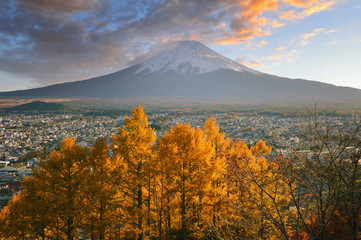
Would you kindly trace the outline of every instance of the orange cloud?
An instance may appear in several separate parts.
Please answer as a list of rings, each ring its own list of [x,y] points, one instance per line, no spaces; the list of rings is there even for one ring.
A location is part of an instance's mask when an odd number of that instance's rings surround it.
[[[295,21],[306,17],[312,14],[329,9],[332,5],[336,4],[336,0],[322,0],[318,1],[310,0],[243,0],[236,4],[227,5],[227,10],[231,15],[229,16],[230,22],[220,24],[218,28],[218,32],[215,43],[226,45],[227,44],[236,44],[257,37],[270,35],[272,29],[282,27],[286,25],[287,21]],[[266,19],[265,14],[269,12],[272,12],[271,17],[267,16]],[[226,32],[226,23],[229,28]]]
[[[246,61],[242,58],[237,58],[236,61],[241,64],[247,67],[261,67],[261,68],[265,67],[265,65],[255,60],[253,60],[249,62]]]
[[[226,25],[223,21],[223,23],[217,27],[220,29],[224,29],[222,30],[226,29]]]
[[[268,60],[281,61],[285,61],[289,63],[290,62],[297,58],[299,53],[298,51],[293,49],[293,50],[290,51],[285,53],[279,53],[275,55],[262,57],[262,59]]]
[[[276,52],[281,51],[286,49],[286,48],[282,46],[280,47],[275,49],[274,51]]]
[[[264,40],[263,40],[259,41],[259,42],[257,46],[260,47],[261,47],[268,44],[269,43]]]
[[[286,19],[287,20],[292,20],[296,18],[295,11],[296,10],[289,10],[287,11],[280,11],[279,19],[280,18],[282,20]]]
[[[250,39],[254,38],[256,36],[265,36],[270,35],[270,32],[263,30],[257,27],[252,28],[254,29],[247,29],[249,28],[243,29],[241,29],[237,32],[232,32],[232,34],[226,37],[219,39],[215,39],[214,42],[218,43],[216,44],[226,45],[230,44],[243,43]]]
[[[323,28],[320,28],[316,29],[312,32],[301,35],[301,39],[304,39],[301,41],[301,45],[304,46],[308,44],[310,39],[314,37],[318,34],[322,33],[323,34],[327,34],[337,32],[337,29],[329,29]]]
[[[244,59],[240,57],[241,58],[236,58],[236,61],[241,64],[245,66],[247,66],[248,65],[246,61]]]
[[[291,5],[292,6],[300,8],[300,7],[302,8],[306,8],[311,6],[315,1],[313,0],[284,0],[284,2]]]
[[[257,61],[251,61],[250,63],[249,61],[249,66],[258,67],[263,67],[261,68],[265,67],[265,65]]]
[[[314,32],[310,33],[307,33],[302,35],[302,38],[306,40],[310,39],[310,38],[315,36],[317,34]]]
[[[328,8],[336,3],[336,1],[325,1],[313,5],[312,7],[308,8],[303,11],[303,14],[305,17],[310,15],[314,13],[315,13],[328,9]]]
[[[282,23],[275,19],[270,20],[272,21],[271,24],[272,28],[277,28],[282,27],[286,25],[285,23]]]
[[[304,9],[300,12],[297,12],[293,9],[285,11],[280,11],[280,16],[278,17],[282,20],[289,20],[293,21],[297,19],[301,19],[309,16],[312,14],[326,10],[337,2],[333,0],[317,1],[318,2],[312,1],[300,1],[294,0],[296,1],[287,1],[285,2],[289,2],[296,7],[299,8]],[[299,5],[296,4],[299,2]]]
[[[242,16],[246,18],[254,20],[265,11],[272,11],[278,8],[279,0],[248,0],[244,1],[241,1],[241,4],[244,10],[242,12]]]
[[[337,29],[330,29],[330,30],[323,28],[318,28],[320,29],[315,29],[314,32],[320,33],[318,32],[326,34],[331,33],[337,32]]]

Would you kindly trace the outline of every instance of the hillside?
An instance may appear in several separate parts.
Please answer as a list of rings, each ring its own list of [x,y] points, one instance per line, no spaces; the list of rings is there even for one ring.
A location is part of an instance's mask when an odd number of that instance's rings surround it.
[[[16,112],[36,111],[39,112],[49,112],[67,110],[67,107],[62,104],[56,103],[50,103],[39,101],[34,101],[34,102],[23,104],[13,107],[4,109],[7,111]]]

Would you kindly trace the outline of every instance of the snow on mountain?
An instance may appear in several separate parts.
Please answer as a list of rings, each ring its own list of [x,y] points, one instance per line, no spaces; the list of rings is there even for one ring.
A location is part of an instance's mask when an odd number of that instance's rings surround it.
[[[141,63],[141,68],[137,72],[147,71],[150,73],[160,73],[172,70],[182,74],[187,74],[192,73],[197,74],[201,74],[215,71],[219,69],[230,69],[236,71],[242,72],[261,73],[244,66],[223,56],[207,47],[198,41],[181,41],[176,47],[162,52]]]

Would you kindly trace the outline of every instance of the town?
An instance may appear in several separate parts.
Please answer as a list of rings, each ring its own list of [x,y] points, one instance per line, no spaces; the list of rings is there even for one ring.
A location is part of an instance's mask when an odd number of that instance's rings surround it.
[[[10,198],[22,188],[20,181],[25,177],[31,176],[33,168],[39,164],[40,159],[45,160],[47,155],[52,151],[58,149],[61,140],[68,137],[75,138],[78,144],[84,147],[91,147],[97,138],[102,137],[110,142],[112,136],[118,132],[126,116],[89,116],[79,113],[75,114],[5,114],[0,117],[0,207],[4,206]],[[297,146],[301,150],[309,150],[306,142],[300,143],[300,129],[311,121],[309,117],[287,117],[257,114],[252,112],[246,113],[189,114],[171,112],[173,113],[148,113],[148,120],[150,125],[155,131],[157,138],[161,136],[177,123],[187,123],[196,128],[202,128],[207,119],[212,116],[216,117],[221,130],[228,137],[235,140],[245,141],[249,145],[261,140],[265,140],[270,145],[276,149],[286,152],[291,147]],[[353,118],[349,116],[337,116],[332,119],[337,125],[352,124]]]

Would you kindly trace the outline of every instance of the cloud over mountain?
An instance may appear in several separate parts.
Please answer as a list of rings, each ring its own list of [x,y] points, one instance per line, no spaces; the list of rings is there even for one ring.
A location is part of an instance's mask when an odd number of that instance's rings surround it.
[[[144,54],[150,50],[156,51],[166,44],[170,44],[183,39],[195,39],[206,43],[235,44],[257,37],[271,34],[272,28],[283,26],[297,15],[297,19],[305,17],[313,13],[324,10],[335,4],[333,0],[312,1],[308,0],[251,0],[247,1],[219,0],[200,0],[196,1],[186,0],[152,1],[78,0],[67,1],[61,0],[10,0],[0,2],[0,67],[0,71],[8,72],[33,78],[41,85],[58,82],[81,79],[96,75],[101,75],[118,70],[129,65],[134,61],[137,56]]]

